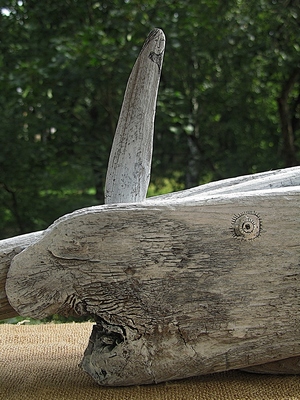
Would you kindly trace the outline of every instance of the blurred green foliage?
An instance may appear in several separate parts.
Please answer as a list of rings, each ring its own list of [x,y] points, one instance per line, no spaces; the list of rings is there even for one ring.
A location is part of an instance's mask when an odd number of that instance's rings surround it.
[[[46,228],[56,218],[75,209],[103,202],[103,189],[109,152],[127,80],[133,64],[148,33],[154,27],[161,27],[166,34],[167,44],[157,107],[152,178],[149,190],[150,195],[197,185],[213,180],[299,164],[300,133],[299,128],[300,106],[300,12],[298,0],[173,0],[141,2],[137,0],[73,0],[44,2],[36,0],[2,0],[0,7],[0,104],[1,116],[0,139],[0,238]]]

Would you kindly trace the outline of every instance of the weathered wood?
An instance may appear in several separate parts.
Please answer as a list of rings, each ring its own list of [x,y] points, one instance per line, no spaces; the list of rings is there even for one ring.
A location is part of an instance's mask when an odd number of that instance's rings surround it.
[[[161,196],[152,197],[147,199],[147,202],[159,201],[161,204],[165,201],[177,200],[185,198],[192,198],[192,196],[202,195],[213,196],[219,193],[242,192],[267,189],[282,188],[293,186],[300,186],[300,167],[294,167],[285,169],[266,172],[252,175],[248,175],[209,183],[192,189],[172,193]],[[5,289],[5,283],[7,274],[12,258],[21,251],[41,237],[43,232],[41,231],[15,237],[10,239],[0,241],[0,320],[13,316],[18,315],[10,306],[7,299]]]
[[[11,262],[14,256],[22,251],[27,247],[35,242],[41,237],[42,233],[41,231],[32,233],[18,236],[8,239],[0,241],[0,320],[14,317],[19,315],[11,306],[7,298],[5,288],[7,273]]]
[[[283,187],[296,186],[300,186],[300,167],[294,167],[285,169],[266,172],[227,179],[221,181],[213,182],[190,189],[161,196],[154,197],[147,199],[147,202],[159,201],[162,205],[164,201],[180,200],[178,199],[188,198],[192,199],[193,196],[201,195],[205,194],[211,197],[219,193],[224,193],[247,191],[261,189],[273,189]],[[5,286],[6,278],[10,263],[14,256],[31,244],[37,241],[44,232],[41,231],[15,237],[10,239],[0,241],[0,319],[10,318],[19,315],[10,305],[6,296]]]
[[[72,263],[72,259],[62,255],[56,256],[54,251],[48,260],[52,265],[48,272],[42,268],[33,280],[40,283],[29,286],[23,295],[29,301],[36,300],[39,305],[44,294],[44,287],[51,288],[50,283],[54,272],[54,283],[61,272],[55,274],[55,269],[68,271],[66,281],[71,287],[70,292],[62,304],[60,299],[62,286],[52,286],[52,294],[46,299],[40,310],[49,315],[54,312],[65,313],[93,313],[98,317],[98,322],[93,332],[90,343],[81,365],[101,384],[121,384],[144,383],[170,379],[198,374],[206,371],[223,370],[215,360],[224,355],[225,344],[229,343],[228,333],[225,329],[227,318],[222,326],[218,314],[222,311],[218,295],[213,302],[211,295],[215,295],[218,287],[222,297],[223,292],[229,293],[232,287],[221,288],[216,284],[212,291],[208,291],[208,298],[203,300],[202,289],[205,293],[204,281],[200,279],[200,288],[191,294],[191,300],[185,301],[180,312],[180,301],[185,299],[192,284],[192,275],[190,268],[207,275],[209,279],[213,273],[220,279],[215,270],[219,268],[221,251],[217,251],[217,257],[211,252],[211,248],[207,244],[208,253],[199,259],[209,259],[205,265],[194,266],[195,258],[191,263],[188,244],[192,234],[207,233],[202,225],[205,220],[195,223],[199,227],[179,240],[176,233],[169,233],[173,223],[175,229],[178,222],[183,234],[189,226],[183,217],[182,207],[200,207],[202,211],[204,204],[208,204],[211,208],[207,214],[214,212],[218,218],[219,209],[212,211],[211,206],[225,205],[233,210],[235,201],[240,208],[244,198],[249,196],[248,192],[256,191],[255,195],[264,201],[275,196],[277,206],[280,196],[298,196],[300,189],[288,187],[300,185],[300,168],[270,172],[216,182],[186,191],[147,200],[147,211],[144,217],[153,222],[155,226],[162,229],[155,235],[148,222],[145,237],[128,239],[131,244],[138,242],[139,246],[134,247],[134,252],[142,251],[139,262],[136,254],[132,261],[133,267],[129,257],[130,247],[126,249],[124,262],[116,247],[107,245],[106,234],[100,226],[95,237],[100,238],[106,243],[101,249],[107,258],[111,250],[116,252],[109,268],[113,268],[113,274],[102,269],[95,274],[96,279],[90,291],[85,287],[85,282],[81,277],[81,270],[74,273],[73,269],[79,265],[69,268],[68,262]],[[155,111],[155,106],[165,39],[161,30],[154,30],[149,36],[135,65],[128,83],[109,164],[106,187],[106,203],[123,202],[138,202],[145,198],[149,181],[152,147],[153,126]],[[5,295],[4,282],[12,257],[42,236],[42,232],[38,232],[36,238],[32,235],[14,238],[9,242],[9,250],[4,243],[0,241],[0,314],[4,309],[4,315],[14,316],[15,311],[10,307]],[[239,241],[253,241],[261,240],[261,216],[255,212],[249,211],[235,215],[231,222],[231,234]],[[261,335],[256,334],[257,326],[252,327],[254,311],[250,304],[251,317],[241,329],[239,323],[231,329],[233,339],[240,338],[254,346],[262,344],[271,327],[262,312],[257,319]],[[288,360],[257,366],[248,367],[266,354],[266,350],[260,355],[250,353],[254,359],[250,362],[249,353],[242,355],[245,360],[248,356],[247,370],[259,372],[277,372],[299,373],[298,357],[293,357]],[[202,365],[207,350],[206,345],[214,347],[215,340],[219,340],[215,330],[205,328],[208,337],[204,337],[204,344],[195,338],[204,325],[210,327],[215,311],[211,315],[205,308],[210,307],[217,310],[216,325],[221,324],[222,330],[218,344],[219,353],[214,352],[209,367]],[[140,210],[137,205],[124,209],[116,208],[123,215],[128,212],[129,221],[123,218],[124,227],[117,226],[116,241],[124,246],[124,236],[119,237],[119,230],[125,232],[129,223],[134,228],[136,223],[141,230],[143,218],[140,218]],[[80,247],[84,243],[83,248],[78,253],[80,258],[74,257],[73,262],[80,262],[81,257],[86,269],[86,263],[93,265],[101,264],[100,258],[95,260],[88,249],[84,247],[89,245],[81,233],[74,237]],[[158,315],[159,310],[166,311],[166,301],[158,305],[155,293],[159,296],[165,295],[171,299],[169,308],[176,311],[171,321],[171,315],[164,313]],[[164,226],[165,218],[153,219],[153,213],[173,210],[176,216],[175,221],[169,220],[167,228]],[[32,270],[25,278],[23,273],[14,275],[12,282],[18,282],[19,287],[27,286],[27,280],[32,281],[32,275],[36,273]],[[279,358],[278,353],[279,345],[269,350],[268,360],[285,357],[289,354],[285,349]],[[229,359],[225,367],[234,368],[235,363],[240,366],[241,361],[230,355],[230,366],[228,349],[224,357]],[[168,291],[165,293],[163,289],[168,288],[169,282],[163,284],[162,275],[166,279],[173,278],[175,292]],[[277,290],[281,288],[282,280],[285,275],[276,274],[276,279],[272,278]],[[192,358],[191,367],[178,373],[179,365],[184,366],[184,359]],[[290,337],[285,335],[280,341],[290,348]],[[104,290],[105,295],[104,308],[94,303],[100,301]],[[45,232],[46,238],[51,238],[56,225]],[[172,247],[172,254],[179,257],[177,261],[168,256],[168,251]],[[190,328],[186,325],[195,310],[193,323]],[[106,218],[113,208],[103,209],[95,212],[105,212]],[[241,347],[234,339],[234,347],[230,350],[233,354],[237,352],[236,346]],[[279,319],[284,308],[275,301],[275,307],[279,307]],[[108,229],[109,237],[114,238],[113,227]],[[261,302],[265,300],[268,308],[270,297],[265,298],[263,293]],[[257,282],[252,278],[251,282],[259,293]],[[229,304],[228,295],[224,296],[225,306]],[[238,314],[233,311],[231,325]],[[99,251],[99,246],[93,243],[92,249]],[[119,301],[125,305],[121,312],[118,311],[120,307]],[[156,273],[152,278],[150,272],[157,267]],[[109,299],[110,289],[116,298]],[[66,220],[61,220],[58,224],[64,224],[70,216],[66,216]],[[19,267],[23,254],[16,260]],[[155,259],[149,253],[152,245]],[[142,304],[134,304],[134,300],[142,300]],[[136,219],[136,211],[139,216],[133,224],[130,218]],[[281,301],[287,308],[286,297]],[[282,320],[275,326],[282,328]],[[45,277],[45,286],[39,281]],[[188,313],[183,314],[189,302]],[[200,371],[196,371],[195,365],[200,365]],[[135,373],[139,365],[142,372]],[[291,302],[291,313],[294,309],[294,303]],[[270,264],[263,272],[270,271]],[[191,213],[189,219],[198,216]],[[231,261],[224,257],[226,265]],[[218,246],[214,237],[211,242]],[[179,268],[183,268],[181,274],[177,273]],[[178,284],[182,278],[183,288]],[[97,284],[99,286],[100,298],[97,292]],[[237,262],[235,253],[232,262]],[[295,346],[293,355],[299,350]],[[241,279],[236,270],[234,275]],[[245,298],[249,299],[249,293],[246,292]],[[112,226],[118,220],[112,219]],[[106,285],[106,275],[110,277]],[[195,304],[200,297],[200,305]],[[93,268],[89,275],[94,276]],[[146,278],[141,276],[147,271]],[[161,361],[163,354],[168,355]],[[82,284],[76,284],[78,278]],[[298,247],[296,256],[300,255]],[[211,264],[216,268],[210,270]],[[105,280],[98,281],[99,276]],[[267,286],[267,297],[270,290]],[[242,339],[241,332],[246,334]],[[183,346],[182,355],[179,349]],[[173,365],[177,358],[177,366]],[[73,229],[79,230],[74,224]],[[198,320],[199,328],[195,327]],[[124,279],[124,273],[129,276]],[[75,278],[75,283],[69,283]],[[287,264],[291,261],[288,256]],[[133,353],[128,356],[130,349]],[[125,361],[126,368],[122,369]],[[144,261],[146,269],[142,267]],[[62,274],[62,281],[66,276]],[[295,321],[299,321],[297,314]],[[54,243],[59,240],[55,237]],[[242,252],[242,261],[245,257]],[[66,285],[67,292],[70,286]],[[275,187],[281,189],[274,191]],[[122,373],[117,376],[120,369]],[[281,190],[285,187],[289,190]],[[198,251],[196,245],[194,251]],[[250,275],[254,273],[252,268]],[[172,349],[175,343],[176,349]],[[293,298],[296,302],[298,297]],[[34,262],[38,262],[37,257]],[[44,275],[40,275],[41,270]],[[194,278],[198,278],[197,273]]]
[[[291,186],[300,186],[300,167],[294,167],[285,169],[266,172],[257,174],[238,177],[210,183],[194,188],[161,196],[152,197],[147,199],[147,202],[159,202],[163,205],[163,202],[188,198],[192,200],[192,196],[205,195],[212,197],[218,194],[234,193],[268,189],[283,188]],[[41,237],[43,231],[19,236],[9,239],[0,241],[0,320],[18,315],[16,311],[12,309],[7,299],[5,289],[5,283],[7,274],[12,258],[18,253]]]
[[[117,202],[132,202],[144,200],[146,197],[150,174],[156,102],[165,46],[165,36],[162,30],[154,29],[148,36],[129,78],[111,152],[107,174],[105,200],[106,204]],[[8,240],[0,241],[0,320],[13,317],[19,314],[10,306],[6,296],[5,285],[7,273],[12,259],[15,255],[34,242],[41,236],[42,232],[19,236]]]
[[[220,194],[225,194],[263,190],[279,188],[287,188],[293,186],[300,186],[300,166],[288,168],[241,176],[213,182],[189,189],[170,193],[164,195],[156,196],[147,199],[147,201],[159,201],[161,202],[165,200],[170,201],[174,199],[176,201],[180,199],[187,199],[191,200],[193,196],[203,195],[212,196]]]
[[[152,156],[153,138],[155,112],[157,95],[163,58],[165,47],[165,36],[162,30],[158,29],[154,29],[149,35],[134,66],[129,78],[119,119],[112,147],[108,166],[105,191],[105,203],[116,203],[137,202],[145,200],[150,178],[150,172]]]
[[[267,189],[283,188],[291,186],[300,186],[300,167],[294,167],[285,169],[266,172],[257,174],[238,177],[210,183],[191,189],[151,198],[147,199],[147,202],[159,202],[163,204],[162,202],[189,198],[192,202],[192,196],[203,195],[210,197],[216,196],[219,193],[223,194],[235,192],[243,192]],[[25,235],[21,235],[10,239],[0,241],[0,319],[10,318],[19,314],[11,307],[6,297],[5,284],[7,274],[12,258],[18,253],[41,237],[43,232],[41,231]]]
[[[55,313],[95,314],[97,321],[81,366],[103,385],[124,385],[157,382],[230,369],[243,368],[300,355],[299,333],[300,325],[299,312],[300,296],[299,273],[300,255],[299,227],[300,219],[299,167],[271,174],[279,186],[278,175],[284,174],[283,184],[296,185],[280,188],[253,190],[249,177],[240,180],[249,183],[243,190],[235,193],[207,192],[196,195],[161,201],[157,199],[137,204],[102,206],[77,211],[60,219],[46,231],[43,238],[15,257],[9,270],[6,289],[10,302],[20,314],[39,318]],[[271,188],[270,174],[266,174]]]

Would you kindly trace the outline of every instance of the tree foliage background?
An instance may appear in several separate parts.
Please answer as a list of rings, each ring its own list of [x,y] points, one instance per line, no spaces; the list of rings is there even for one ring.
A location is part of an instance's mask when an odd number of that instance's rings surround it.
[[[300,164],[300,0],[150,0],[143,2],[136,0],[53,0],[49,1],[27,0],[0,0],[0,237],[3,238],[45,228],[59,216],[78,208],[103,202],[104,181],[110,148],[127,80],[134,62],[149,31],[156,26],[162,28],[166,34],[167,42],[156,116],[154,154],[150,194],[190,187],[213,180]]]

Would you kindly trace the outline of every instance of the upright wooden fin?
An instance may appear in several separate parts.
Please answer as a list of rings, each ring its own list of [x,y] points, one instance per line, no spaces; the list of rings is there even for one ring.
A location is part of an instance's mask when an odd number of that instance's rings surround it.
[[[157,95],[165,47],[165,36],[162,30],[158,29],[154,29],[148,36],[134,66],[129,78],[111,151],[107,172],[105,192],[105,203],[118,203],[137,202],[145,200],[149,183],[152,155],[155,111]]]

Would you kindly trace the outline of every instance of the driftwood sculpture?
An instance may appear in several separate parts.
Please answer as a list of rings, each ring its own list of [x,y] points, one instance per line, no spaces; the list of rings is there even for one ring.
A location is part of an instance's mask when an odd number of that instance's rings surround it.
[[[96,323],[80,366],[101,385],[124,385],[145,384],[240,368],[255,372],[300,373],[299,313],[300,297],[300,167],[291,168],[224,180],[177,193],[145,199],[150,173],[155,106],[165,44],[164,32],[156,28],[148,37],[130,76],[112,149],[107,175],[105,205],[83,209],[62,217],[45,231],[0,241],[1,268],[0,273],[0,318],[17,314],[39,318],[54,314],[94,315]]]

